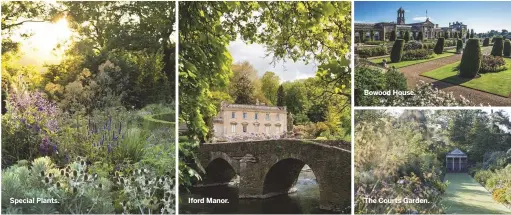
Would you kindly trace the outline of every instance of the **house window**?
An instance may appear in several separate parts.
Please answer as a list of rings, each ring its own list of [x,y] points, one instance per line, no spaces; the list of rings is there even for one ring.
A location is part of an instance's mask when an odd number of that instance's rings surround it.
[[[265,127],[265,133],[268,134],[270,133],[270,126],[268,125],[266,126]]]
[[[276,114],[277,121],[278,120],[280,120],[280,114]]]
[[[247,119],[248,114],[245,112],[243,112],[243,119]]]
[[[232,117],[233,119],[237,116],[235,116],[235,112],[232,112]]]
[[[281,126],[276,126],[276,133],[279,134],[281,133]]]
[[[247,131],[247,125],[245,124],[246,125],[242,125],[243,131],[245,134]]]
[[[231,132],[234,133],[236,132],[236,126],[237,125],[233,124],[231,126]]]
[[[258,117],[258,113],[255,113],[255,118],[257,121]]]
[[[257,133],[258,133],[258,131],[259,125],[255,125],[254,128],[254,132]]]
[[[266,113],[266,120],[269,121],[270,119],[270,113]]]

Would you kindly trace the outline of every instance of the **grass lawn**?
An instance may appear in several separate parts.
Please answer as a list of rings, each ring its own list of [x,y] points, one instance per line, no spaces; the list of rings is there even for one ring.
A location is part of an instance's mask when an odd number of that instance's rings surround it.
[[[455,51],[450,50],[448,51],[443,51],[445,52],[439,55],[436,55],[432,58],[420,60],[407,61],[403,61],[396,63],[390,63],[390,57],[387,57],[377,58],[369,60],[370,62],[377,63],[381,63],[383,59],[386,59],[388,63],[387,63],[389,67],[394,66],[397,68],[400,68],[412,65],[429,61],[445,57],[451,56],[455,54]]]
[[[453,63],[428,72],[422,73],[422,76],[428,77],[450,83],[456,84],[470,88],[479,90],[495,94],[506,97],[509,97],[511,90],[511,58],[505,58],[506,64],[508,69],[507,70],[495,73],[489,73],[481,74],[481,77],[473,79],[466,79],[458,76],[458,71],[454,70],[454,69],[460,62]]]
[[[447,173],[444,179],[449,181],[449,184],[442,202],[446,208],[445,211],[448,214],[510,214],[511,210],[492,199],[491,194],[481,185],[466,173]]]

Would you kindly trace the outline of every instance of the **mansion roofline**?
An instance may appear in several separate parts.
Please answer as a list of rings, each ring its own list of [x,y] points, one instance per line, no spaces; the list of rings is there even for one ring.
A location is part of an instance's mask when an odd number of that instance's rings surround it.
[[[271,106],[264,104],[266,103],[261,103],[257,102],[257,103],[253,105],[245,104],[231,104],[226,102],[222,102],[221,105],[221,109],[227,110],[230,109],[242,109],[261,110],[265,110],[284,111],[284,112],[288,109],[284,106]]]

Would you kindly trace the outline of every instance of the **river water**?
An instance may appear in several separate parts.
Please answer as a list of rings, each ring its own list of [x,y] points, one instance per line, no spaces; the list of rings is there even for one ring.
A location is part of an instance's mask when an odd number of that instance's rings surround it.
[[[230,213],[243,214],[275,214],[282,213],[305,214],[334,213],[331,211],[321,210],[319,207],[319,188],[314,175],[310,169],[306,166],[301,172],[295,186],[292,190],[296,189],[296,191],[287,195],[281,195],[265,199],[238,199],[238,188],[234,185],[230,185],[209,187],[193,188],[190,194],[180,194],[180,213],[185,214],[210,213],[217,213],[226,214]],[[199,199],[211,197],[218,199],[228,199],[229,204],[203,204],[199,203],[193,204],[188,202],[189,198]]]

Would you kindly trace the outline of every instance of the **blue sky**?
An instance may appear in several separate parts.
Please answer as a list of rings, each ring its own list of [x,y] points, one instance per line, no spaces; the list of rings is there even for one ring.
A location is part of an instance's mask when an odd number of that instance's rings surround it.
[[[411,23],[424,21],[426,17],[426,9],[428,12],[428,16],[432,22],[439,25],[439,27],[447,27],[450,22],[458,21],[468,25],[468,29],[474,29],[475,33],[485,32],[492,30],[500,30],[504,29],[511,30],[511,2],[503,2],[489,1],[483,2],[467,1],[463,2],[457,1],[446,2],[430,1],[425,2],[419,1],[362,1],[355,1],[355,22],[363,22],[372,23],[384,21],[396,21],[397,11],[401,6],[405,11],[405,17],[406,23]]]

